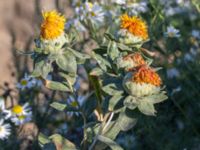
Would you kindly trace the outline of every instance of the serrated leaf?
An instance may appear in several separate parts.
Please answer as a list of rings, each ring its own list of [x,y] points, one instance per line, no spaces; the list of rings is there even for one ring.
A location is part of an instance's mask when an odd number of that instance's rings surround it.
[[[123,148],[119,146],[116,142],[109,138],[105,137],[101,135],[98,135],[97,139],[102,142],[106,144],[108,146],[113,150],[123,150]]]
[[[153,103],[146,101],[141,101],[138,106],[138,108],[140,111],[141,112],[146,115],[151,116],[155,116],[156,111],[154,107]]]
[[[137,121],[137,119],[130,117],[125,113],[127,112],[121,112],[119,118],[118,119],[118,123],[122,131],[127,131],[134,127]]]
[[[131,96],[127,96],[124,101],[124,106],[125,106],[130,109],[132,110],[136,108],[138,105],[139,104],[136,97]]]
[[[50,104],[50,106],[57,110],[62,111],[68,106],[65,104],[64,104],[58,102],[54,102]]]
[[[63,70],[66,71],[70,73],[76,73],[77,69],[77,64],[76,59],[73,53],[69,52],[70,51],[65,51],[65,52],[59,55],[58,56],[56,60],[57,65]]]
[[[70,91],[70,88],[66,85],[60,82],[53,81],[47,80],[45,80],[45,87],[46,87],[52,90],[65,91]]]

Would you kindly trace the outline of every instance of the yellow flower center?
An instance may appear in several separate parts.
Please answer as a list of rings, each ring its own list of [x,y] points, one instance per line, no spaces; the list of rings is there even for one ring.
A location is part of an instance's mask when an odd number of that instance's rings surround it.
[[[148,37],[148,32],[146,23],[138,17],[135,16],[131,17],[130,17],[126,14],[125,14],[120,17],[121,21],[121,28],[124,29],[128,30],[128,31],[134,35],[143,39],[144,40],[146,40]]]
[[[78,105],[79,104],[75,101],[71,102],[71,104],[72,107],[77,107]]]
[[[23,113],[23,107],[20,105],[15,105],[12,109],[12,111],[14,114],[19,115]]]
[[[91,12],[91,15],[94,17],[97,15],[93,12]]]
[[[160,86],[161,84],[161,80],[158,74],[153,70],[152,69],[145,66],[141,66],[133,76],[132,79],[133,82],[140,83],[146,83],[151,84],[156,86]]]
[[[41,33],[40,33],[42,38],[47,40],[51,40],[56,38],[60,36],[64,31],[65,23],[66,20],[65,20],[64,16],[60,15],[58,12],[54,11],[50,11],[48,12],[44,12],[43,14],[43,18],[44,20],[41,26]]]
[[[168,35],[170,37],[174,37],[175,36],[174,32],[169,32]]]
[[[93,6],[94,5],[90,2],[88,2],[88,5],[91,10]]]
[[[21,85],[26,86],[28,82],[28,81],[24,79],[23,78],[20,82]]]
[[[21,115],[19,116],[18,117],[19,120],[24,120],[26,116],[25,115]]]

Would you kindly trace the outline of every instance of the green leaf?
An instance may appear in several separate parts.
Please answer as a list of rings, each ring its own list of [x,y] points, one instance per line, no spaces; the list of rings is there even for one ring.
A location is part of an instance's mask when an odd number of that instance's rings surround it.
[[[62,111],[67,107],[66,104],[63,104],[58,102],[54,102],[49,105],[57,110]]]
[[[132,52],[132,49],[125,45],[121,43],[117,43],[117,47],[121,50],[123,51],[127,51]]]
[[[43,59],[45,60],[41,60],[35,63],[34,69],[32,73],[32,76],[37,77],[42,76],[43,78],[47,78],[47,76],[52,69],[51,62],[46,59],[47,60]]]
[[[127,96],[124,101],[124,106],[125,106],[130,109],[132,110],[136,108],[138,106],[138,102],[136,98],[136,97],[131,96]]]
[[[109,138],[105,137],[101,135],[98,135],[97,139],[102,142],[109,146],[112,150],[123,150],[123,148],[119,146],[116,142]]]
[[[61,72],[59,72],[59,75],[63,77],[63,79],[64,77],[67,82],[67,84],[71,90],[72,91],[73,90],[73,86],[76,81],[76,74],[72,74],[66,73],[68,74]]]
[[[82,59],[89,59],[91,57],[87,54],[81,53],[77,51],[70,48],[67,48],[67,50],[68,50],[74,54],[77,58]]]
[[[125,93],[120,89],[119,88],[116,84],[112,83],[110,84],[109,84],[103,87],[102,90],[106,93],[110,95],[120,94]]]
[[[46,87],[52,90],[65,91],[70,91],[70,88],[66,85],[60,82],[53,81],[47,80],[45,80],[45,87]]]
[[[116,42],[110,41],[107,49],[107,53],[108,55],[112,61],[116,59],[119,55],[119,52]]]
[[[116,41],[115,37],[111,34],[107,32],[105,33],[104,34],[105,38],[112,41]]]
[[[108,66],[110,68],[111,68],[111,64],[104,58],[100,55],[99,54],[95,54],[93,51],[92,54],[93,57],[97,62],[102,70],[106,71]]]
[[[48,138],[48,137],[41,133],[39,133],[38,139],[39,143],[43,145],[49,143],[50,141]]]
[[[102,95],[101,86],[97,77],[95,76],[89,76],[89,79],[92,85],[95,90],[95,94],[97,98],[99,105],[102,101]]]
[[[137,121],[137,119],[131,117],[126,114],[126,112],[121,112],[119,118],[118,119],[118,123],[122,131],[127,131],[134,127],[136,125]]]
[[[109,101],[108,107],[109,111],[114,111],[116,106],[123,97],[123,95],[116,93],[118,94],[113,95]]]
[[[139,106],[138,104],[138,109],[144,114],[150,116],[155,116],[156,111],[154,107],[153,103],[152,103],[148,101],[140,101]]]
[[[56,134],[54,134],[50,136],[49,139],[51,139],[56,146],[57,149],[64,150],[77,150],[76,146],[70,141],[61,136],[62,135]]]
[[[154,104],[162,102],[168,99],[167,95],[165,95],[165,92],[161,92],[161,93],[153,95],[147,96],[143,98],[144,101],[148,101]]]
[[[59,55],[58,56],[56,60],[57,65],[63,70],[68,72],[71,73],[76,73],[77,69],[77,64],[76,59],[74,55],[74,54],[69,51],[65,51],[65,52]]]
[[[101,68],[97,67],[96,67],[90,71],[90,75],[93,76],[99,76],[103,74],[103,72]]]

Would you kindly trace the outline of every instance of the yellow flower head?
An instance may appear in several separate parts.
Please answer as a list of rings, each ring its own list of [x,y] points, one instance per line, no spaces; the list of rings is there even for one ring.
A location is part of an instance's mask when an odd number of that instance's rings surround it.
[[[12,112],[17,115],[21,115],[23,112],[23,107],[20,105],[16,105],[12,108]]]
[[[150,68],[145,66],[140,66],[142,67],[138,68],[137,72],[133,75],[132,80],[133,82],[140,83],[144,83],[151,84],[156,86],[160,86],[162,81],[161,80],[159,76],[155,71]]]
[[[47,11],[49,12],[44,12],[43,14],[43,18],[44,20],[41,26],[41,32],[40,34],[43,39],[50,40],[54,39],[58,37],[64,32],[65,22],[66,21],[64,16],[55,11]]]
[[[121,21],[121,28],[124,29],[128,30],[131,33],[135,36],[142,38],[144,40],[146,40],[148,37],[148,32],[146,23],[138,17],[135,16],[131,17],[130,17],[126,14],[125,14],[120,17]]]

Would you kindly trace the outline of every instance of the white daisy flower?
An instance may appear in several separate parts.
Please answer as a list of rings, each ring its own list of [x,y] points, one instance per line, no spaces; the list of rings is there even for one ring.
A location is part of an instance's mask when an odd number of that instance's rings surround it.
[[[26,89],[27,88],[31,88],[32,87],[32,83],[30,82],[31,78],[31,77],[26,74],[25,74],[24,78],[21,79],[19,83],[17,83],[17,88],[18,88],[22,90]]]
[[[18,126],[31,121],[32,117],[32,113],[30,112],[25,115],[15,116],[11,118],[11,121],[17,126]]]
[[[83,5],[83,6],[76,8],[75,11],[78,16],[80,16],[80,19],[81,21],[86,20],[90,20],[92,23],[100,26],[101,25],[104,23],[104,18],[105,14],[103,9],[100,5],[96,3],[92,4],[91,2],[85,2]]]
[[[30,108],[28,103],[26,103],[22,106],[23,105],[15,105],[11,110],[12,114],[11,121],[16,125],[20,125],[30,121],[32,117],[32,115],[31,108]]]
[[[79,109],[79,106],[82,106],[83,102],[84,102],[85,96],[78,96],[77,100],[74,99],[74,97],[70,96],[69,97],[67,100],[67,105],[70,107],[77,109]],[[73,115],[78,116],[80,115],[80,112],[76,111],[77,112],[73,111],[69,111],[68,110],[67,115],[72,117]]]
[[[42,84],[41,80],[35,78],[27,74],[25,74],[24,78],[21,79],[19,83],[17,83],[17,88],[21,89],[22,90],[26,89],[30,89],[34,87],[40,87]]]
[[[3,140],[8,138],[8,137],[11,133],[11,129],[9,128],[11,128],[10,124],[4,124],[4,122],[1,118],[0,123],[0,139]]]
[[[116,3],[117,4],[122,5],[126,4],[126,0],[112,0],[112,3]]]
[[[165,36],[172,38],[173,37],[178,37],[176,38],[180,37],[179,30],[175,28],[172,26],[168,26],[167,28],[167,32],[165,32]]]
[[[5,107],[5,103],[3,99],[4,98],[0,98],[0,113],[2,113],[2,115],[3,115],[5,119],[7,119],[11,117],[11,111],[6,109]]]
[[[67,20],[66,29],[69,29],[70,27],[74,27],[77,31],[84,32],[86,31],[86,29],[83,24],[78,20],[80,19],[74,18],[76,19],[72,19],[68,21]]]
[[[131,15],[138,15],[139,13],[143,13],[147,12],[147,3],[145,2],[140,2],[138,3],[134,3],[127,5],[127,8],[131,9],[130,10]]]

